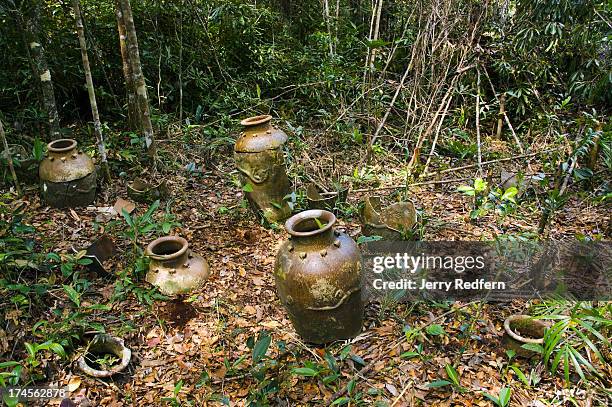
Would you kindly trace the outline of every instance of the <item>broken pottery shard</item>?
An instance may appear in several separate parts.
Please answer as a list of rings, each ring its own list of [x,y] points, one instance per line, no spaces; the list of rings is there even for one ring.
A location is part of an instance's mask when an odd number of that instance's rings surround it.
[[[366,197],[363,208],[361,211],[362,233],[366,236],[380,236],[386,240],[401,240],[404,235],[413,228],[416,223],[416,211],[414,205],[411,201],[402,202],[398,202],[385,207],[382,206],[380,197],[375,196],[371,197]]]
[[[536,345],[543,345],[545,331],[548,325],[545,321],[535,319],[528,315],[512,315],[504,321],[504,334],[502,341],[506,348],[515,352],[517,356],[528,358],[538,355],[539,353],[533,350],[523,348],[523,345],[529,344]]]
[[[92,260],[92,263],[87,266],[91,271],[107,273],[107,270],[104,268],[103,263],[115,255],[116,251],[116,247],[112,239],[107,235],[105,234],[96,240],[88,247],[84,249],[86,253],[84,257]],[[73,247],[72,250],[75,253],[80,252]]]
[[[98,334],[92,339],[84,353],[77,361],[78,366],[81,371],[90,376],[98,378],[104,378],[109,377],[124,370],[128,365],[131,359],[131,350],[125,347],[123,340],[107,334]],[[111,366],[106,369],[96,366],[92,366],[96,356],[102,358],[109,354],[119,358],[120,362],[118,364]]]
[[[312,183],[307,186],[306,195],[309,209],[321,209],[335,212],[340,205],[346,203],[348,192],[348,187],[342,187],[338,190],[333,192],[327,193],[326,196],[321,195],[320,189],[313,183]]]
[[[136,201],[146,203],[151,203],[159,199],[165,198],[168,194],[168,190],[165,179],[155,185],[138,178],[134,179],[135,180],[127,185],[128,196]]]
[[[126,200],[122,198],[119,198],[113,207],[114,210],[117,214],[122,215],[122,210],[125,209],[125,211],[129,214],[133,212],[136,206],[133,202]]]

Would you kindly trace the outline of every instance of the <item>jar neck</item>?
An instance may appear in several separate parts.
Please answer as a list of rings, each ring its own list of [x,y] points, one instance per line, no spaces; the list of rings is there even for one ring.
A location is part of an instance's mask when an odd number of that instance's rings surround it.
[[[266,122],[258,124],[245,126],[245,130],[244,128],[245,133],[253,133],[255,132],[260,133],[265,132],[272,129],[271,122],[272,121],[266,121]]]
[[[186,252],[176,257],[170,259],[166,258],[163,258],[155,256],[151,256],[152,260],[166,267],[173,268],[177,268],[181,266],[187,262],[190,252],[189,248]]]
[[[57,152],[59,151],[49,151],[48,154],[50,157],[54,157],[57,158],[69,156],[75,154],[77,154],[77,148],[75,147],[68,150],[64,151]]]
[[[290,239],[293,245],[297,250],[306,249],[314,249],[316,250],[326,248],[334,242],[334,232],[333,228],[328,228],[330,229],[325,230],[320,233],[308,236],[291,236]]]

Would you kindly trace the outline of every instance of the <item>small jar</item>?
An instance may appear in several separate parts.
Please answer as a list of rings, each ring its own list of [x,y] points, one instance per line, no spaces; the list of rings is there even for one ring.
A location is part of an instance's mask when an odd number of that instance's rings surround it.
[[[146,276],[146,281],[158,287],[161,293],[167,295],[175,295],[186,294],[201,288],[210,275],[210,271],[207,261],[201,256],[194,253],[189,249],[187,240],[178,236],[167,236],[156,239],[147,246],[145,253],[150,259],[149,270]]]

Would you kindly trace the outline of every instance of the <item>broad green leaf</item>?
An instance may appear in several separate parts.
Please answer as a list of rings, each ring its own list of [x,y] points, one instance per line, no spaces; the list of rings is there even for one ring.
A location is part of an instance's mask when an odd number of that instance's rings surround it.
[[[432,324],[434,325],[431,325],[426,328],[426,332],[430,335],[435,336],[443,335],[445,334],[445,330],[444,329],[441,325],[437,324]]]
[[[490,394],[485,392],[486,393],[483,393],[485,397],[486,397],[490,400],[496,405],[499,406],[499,399],[496,397]]]
[[[508,405],[510,401],[511,397],[511,389],[506,387],[505,387],[500,390],[499,397],[499,403],[500,407],[504,407]]]
[[[509,200],[513,202],[515,202],[514,197],[518,192],[517,188],[513,186],[513,187],[508,188],[504,193],[501,198],[502,201]]]
[[[474,190],[477,192],[481,192],[485,191],[488,185],[488,183],[482,179],[480,178],[476,178],[474,181]]]
[[[350,357],[353,361],[363,366],[367,365],[366,364],[366,363],[363,359],[363,358],[357,355],[353,354],[351,354]]]
[[[531,343],[528,343],[521,345],[521,348],[535,352],[539,354],[541,354],[544,352],[544,348],[539,344]]]
[[[446,380],[437,380],[427,384],[426,387],[431,388],[436,388],[452,385],[452,383]]]
[[[63,358],[67,357],[66,356],[66,353],[63,346],[61,344],[57,343],[52,343],[49,345],[49,349],[56,354]]]
[[[351,399],[348,397],[340,397],[330,404],[330,406],[337,406],[344,405],[349,403]]]
[[[520,369],[518,366],[512,364],[511,369],[514,371],[517,376],[525,385],[530,386],[530,384],[529,380],[526,376]]]
[[[36,348],[31,344],[27,342],[25,342],[24,345],[29,355],[33,358],[35,357],[36,353]]]
[[[127,212],[125,208],[123,208],[121,209],[122,215],[126,221],[127,224],[131,227],[135,226],[132,218],[131,215]]]
[[[265,355],[268,349],[271,342],[271,336],[266,332],[262,332],[254,346],[253,351],[253,363],[258,363]]]
[[[459,186],[457,189],[457,191],[469,196],[473,196],[475,195],[475,191],[473,187],[469,186]]]
[[[356,383],[355,379],[352,379],[347,385],[347,393],[351,396],[355,388],[356,384]]]
[[[311,368],[301,367],[303,368],[296,368],[292,369],[292,373],[296,375],[311,377],[318,375],[317,371]]]
[[[242,188],[243,191],[248,193],[253,192],[253,185],[250,183],[246,183]]]
[[[407,351],[409,352],[405,352],[400,355],[400,358],[406,358],[408,359],[420,356],[421,355],[417,352],[411,351]]]
[[[454,384],[458,386],[460,385],[458,372],[456,370],[452,365],[446,363],[445,370],[449,378]]]
[[[78,306],[80,306],[80,294],[72,287],[67,285],[63,285],[63,288],[73,303],[74,303]]]

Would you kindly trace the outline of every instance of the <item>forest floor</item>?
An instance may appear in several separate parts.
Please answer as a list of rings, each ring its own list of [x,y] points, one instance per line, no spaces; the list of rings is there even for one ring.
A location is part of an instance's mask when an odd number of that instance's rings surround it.
[[[551,376],[538,361],[513,360],[523,371],[542,378],[536,385],[528,386],[516,378],[501,342],[504,318],[513,313],[525,313],[527,302],[497,303],[415,303],[391,304],[372,302],[366,308],[367,319],[361,334],[352,340],[330,344],[325,348],[303,343],[296,334],[276,294],[272,273],[277,247],[287,236],[283,228],[264,227],[242,203],[243,193],[233,180],[236,176],[229,148],[219,161],[189,158],[177,140],[162,146],[174,155],[179,169],[192,160],[202,173],[190,173],[170,168],[155,176],[167,179],[171,192],[167,208],[164,201],[154,217],[163,223],[165,207],[180,225],[171,232],[185,237],[193,250],[207,258],[213,274],[202,289],[192,295],[181,299],[156,300],[146,282],[122,274],[134,261],[134,248],[122,232],[126,226],[121,217],[109,222],[101,221],[99,209],[113,205],[119,197],[128,199],[124,179],[102,189],[92,207],[67,210],[50,209],[42,204],[35,186],[30,186],[21,200],[12,203],[24,214],[23,222],[36,227],[36,245],[45,252],[70,253],[71,247],[85,247],[103,233],[111,235],[119,253],[105,264],[110,274],[82,274],[92,284],[80,298],[80,308],[103,303],[111,309],[88,312],[87,320],[103,324],[107,331],[123,338],[133,354],[128,370],[109,379],[95,379],[85,375],[76,368],[77,352],[66,361],[49,354],[41,366],[50,383],[69,387],[79,406],[239,405],[246,405],[248,400],[267,400],[272,405],[284,406],[337,404],[406,406],[417,405],[454,406],[493,406],[483,393],[497,395],[504,386],[512,389],[510,406],[573,405],[609,405],[610,399],[598,384],[582,382],[565,387],[562,375]],[[445,174],[448,179],[469,178],[465,181],[410,187],[409,196],[428,223],[424,227],[424,240],[483,240],[502,234],[537,233],[540,212],[525,204],[501,220],[493,212],[472,223],[467,216],[472,202],[456,191],[458,185],[471,184],[476,168]],[[47,308],[13,309],[7,312],[9,331],[0,333],[10,338],[12,358],[24,357],[23,342],[44,341],[32,333],[33,323],[42,320],[57,324],[79,310],[60,286],[41,295]],[[609,213],[605,205],[596,205],[588,196],[573,193],[568,203],[553,219],[548,231],[551,237],[608,235]],[[328,154],[312,161],[304,147],[292,163],[292,172],[307,171],[319,182],[326,182],[321,175],[331,168]],[[394,163],[372,167],[380,186],[401,185],[405,181]],[[356,151],[349,155],[345,150],[334,158],[333,171],[350,175],[354,172]],[[267,334],[272,340],[266,357],[254,364],[249,344]],[[361,229],[355,212],[339,217],[338,225],[356,239]],[[448,378],[445,365],[456,365],[461,386],[428,387],[428,383]],[[489,167],[493,174],[526,168],[526,160],[516,160]],[[294,368],[308,367],[317,373],[312,376],[296,374]],[[355,206],[364,195],[351,194],[348,201]],[[138,203],[134,214],[143,214],[148,206]],[[153,239],[144,236],[137,243],[143,247]],[[319,149],[314,136],[305,144]],[[407,328],[416,329],[416,335],[406,335]],[[530,160],[538,172],[538,157]]]

